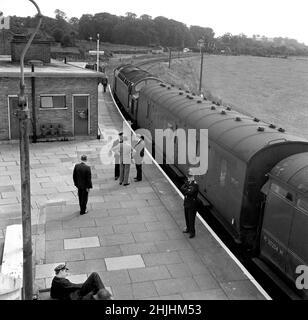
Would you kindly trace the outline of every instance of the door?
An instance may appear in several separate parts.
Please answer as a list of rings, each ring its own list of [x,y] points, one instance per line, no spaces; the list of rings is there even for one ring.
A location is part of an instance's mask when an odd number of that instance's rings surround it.
[[[261,255],[271,262],[283,272],[285,273],[286,269],[287,256],[288,252],[289,240],[293,216],[294,200],[294,195],[285,188],[272,181],[267,197],[260,240],[260,245]]]
[[[74,135],[77,136],[84,136],[89,134],[89,116],[90,118],[89,111],[89,96],[87,95],[78,95],[74,96],[73,97],[73,101],[74,123]]]
[[[17,97],[13,96],[15,97],[10,97],[8,98],[9,104],[9,139],[15,140],[19,139],[19,120],[17,116],[18,104],[18,97]]]

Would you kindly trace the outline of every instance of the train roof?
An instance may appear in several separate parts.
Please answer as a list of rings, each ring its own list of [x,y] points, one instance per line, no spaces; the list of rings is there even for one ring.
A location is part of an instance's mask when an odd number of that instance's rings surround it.
[[[122,65],[115,69],[115,72],[117,72],[119,78],[123,81],[128,85],[133,85],[137,83],[142,80],[149,78],[153,78],[157,79],[152,74],[133,65]]]
[[[276,178],[290,185],[299,191],[305,194],[305,196],[308,196],[308,152],[304,152],[306,153],[301,153],[290,156],[281,161],[274,167],[270,173],[271,176]]]
[[[184,119],[190,128],[209,129],[209,139],[220,145],[225,149],[230,151],[243,161],[248,162],[258,152],[271,145],[281,143],[299,143],[308,144],[308,140],[285,133],[284,129],[275,127],[274,125],[263,122],[258,119],[245,115],[226,107],[216,105],[210,101],[205,100],[186,91],[175,88],[167,84],[161,83],[159,84],[149,84],[143,87],[141,92],[147,95],[154,101],[163,106],[176,117]]]

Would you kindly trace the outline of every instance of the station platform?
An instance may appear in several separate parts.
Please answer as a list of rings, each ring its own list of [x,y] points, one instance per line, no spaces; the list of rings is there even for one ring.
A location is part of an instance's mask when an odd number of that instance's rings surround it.
[[[130,185],[125,187],[114,180],[114,165],[102,165],[100,157],[101,148],[106,144],[104,132],[109,130],[122,128],[122,118],[115,107],[110,92],[103,93],[99,85],[99,121],[102,134],[101,140],[90,140],[31,144],[32,223],[35,290],[42,290],[50,287],[54,272],[54,267],[65,262],[71,275],[69,279],[75,283],[83,282],[92,271],[98,272],[107,288],[112,292],[114,299],[207,300],[258,300],[271,299],[266,293],[234,259],[217,240],[200,219],[196,218],[196,237],[192,239],[181,232],[185,226],[182,197],[156,164],[143,165],[143,181],[133,182],[137,170],[132,165],[130,173]],[[18,178],[18,145],[2,145],[0,152],[0,175],[5,178],[0,180],[0,238],[5,236],[5,227],[10,220],[16,222],[19,218],[16,211],[20,205],[20,190]],[[88,213],[80,217],[77,194],[72,181],[72,169],[82,154],[87,154],[92,171],[93,189],[89,193]],[[4,199],[14,199],[7,204]]]

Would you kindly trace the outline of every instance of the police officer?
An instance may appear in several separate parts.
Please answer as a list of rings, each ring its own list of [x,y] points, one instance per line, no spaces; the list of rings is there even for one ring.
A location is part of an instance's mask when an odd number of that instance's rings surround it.
[[[181,188],[181,190],[184,196],[184,209],[185,215],[186,227],[183,231],[183,233],[188,233],[190,234],[189,238],[194,238],[195,236],[195,219],[197,208],[197,197],[199,189],[199,187],[197,183],[194,178],[194,176],[192,173],[192,169],[190,168],[187,175],[187,180]]]

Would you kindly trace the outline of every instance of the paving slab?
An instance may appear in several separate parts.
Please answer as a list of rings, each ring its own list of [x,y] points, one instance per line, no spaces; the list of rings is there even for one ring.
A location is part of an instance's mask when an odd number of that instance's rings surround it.
[[[59,264],[63,264],[65,262],[61,261],[57,261],[59,262],[48,264],[35,265],[35,279],[39,279],[46,278],[54,276],[54,270]]]
[[[132,269],[128,270],[128,272],[133,283],[138,282],[152,281],[155,280],[166,279],[171,278],[170,272],[168,270],[166,266],[155,266],[153,267],[148,267],[141,269],[140,268],[136,269]]]
[[[99,247],[100,245],[98,237],[97,236],[95,237],[86,237],[71,239],[64,239],[64,249],[66,250],[71,249],[86,248],[95,247]]]
[[[126,269],[140,268],[144,268],[145,266],[143,259],[142,259],[141,255],[133,255],[129,256],[125,256],[109,258],[105,258],[105,260],[106,266],[108,271]]]

